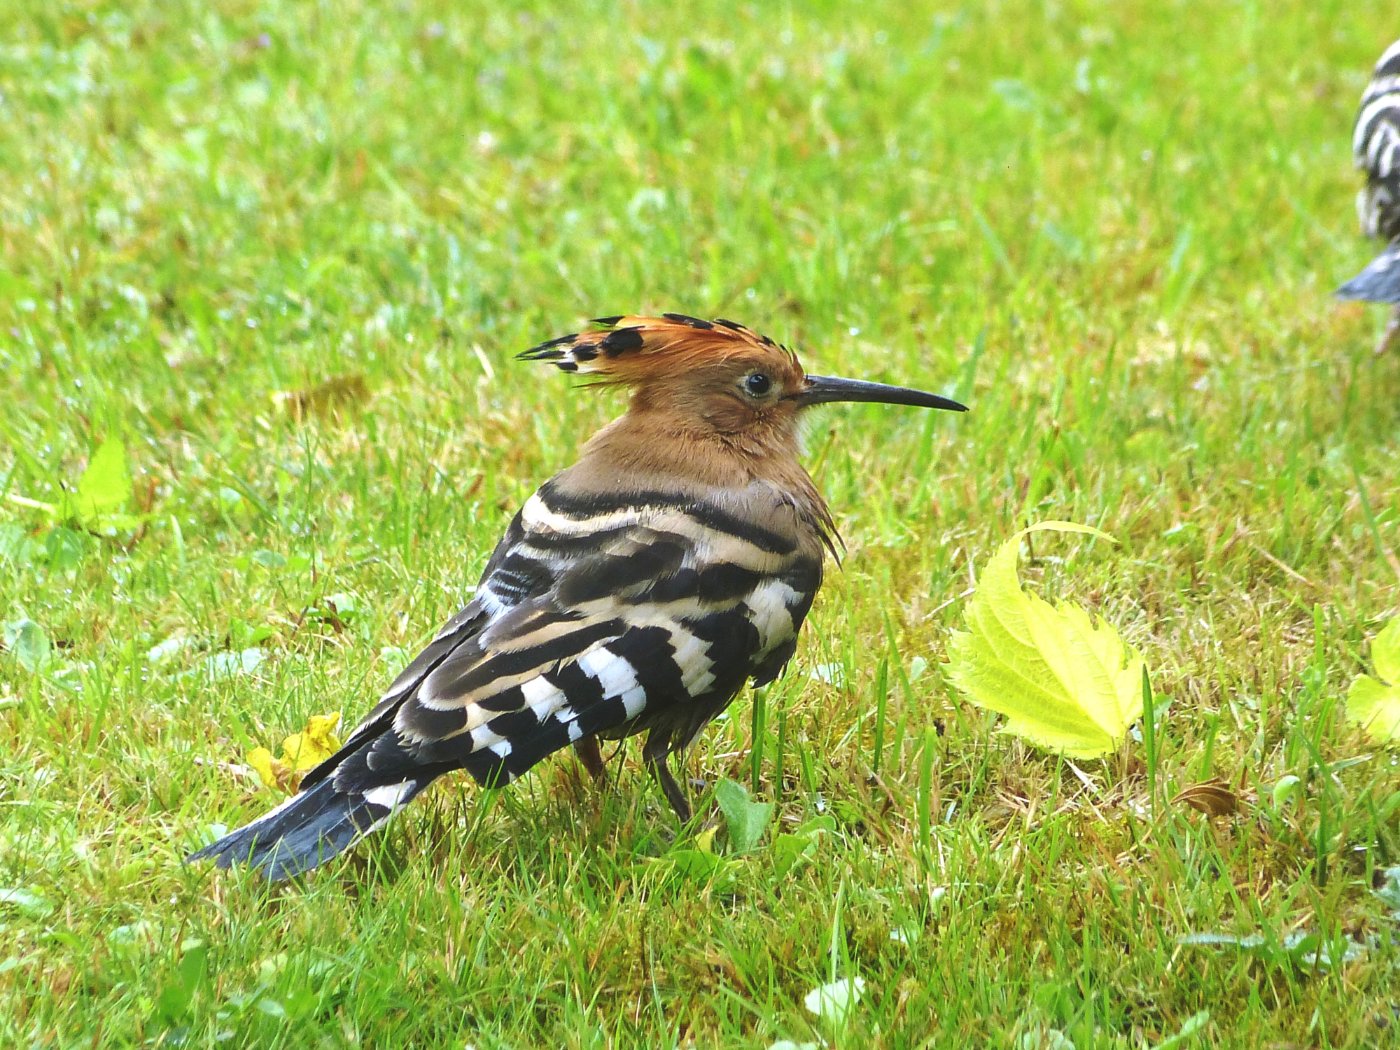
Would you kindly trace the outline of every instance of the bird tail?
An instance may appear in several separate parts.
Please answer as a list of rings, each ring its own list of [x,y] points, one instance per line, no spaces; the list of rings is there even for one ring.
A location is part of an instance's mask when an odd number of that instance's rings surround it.
[[[1335,294],[1342,299],[1387,303],[1400,303],[1400,240],[1391,243],[1356,276],[1338,289]]]
[[[361,789],[341,789],[333,775],[287,800],[269,813],[188,856],[187,861],[211,859],[224,869],[240,862],[259,869],[269,881],[280,881],[307,871],[336,856],[369,832],[373,831],[426,787],[433,777]]]

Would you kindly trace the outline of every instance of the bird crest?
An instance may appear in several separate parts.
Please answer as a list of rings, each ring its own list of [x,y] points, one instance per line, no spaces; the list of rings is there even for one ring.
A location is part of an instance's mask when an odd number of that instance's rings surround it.
[[[803,372],[793,351],[737,322],[721,318],[709,321],[678,313],[666,313],[661,316],[620,315],[593,319],[591,329],[551,339],[519,354],[520,359],[552,363],[563,372],[595,375],[606,382],[633,383],[660,376],[673,375],[739,358],[771,359],[800,379]]]

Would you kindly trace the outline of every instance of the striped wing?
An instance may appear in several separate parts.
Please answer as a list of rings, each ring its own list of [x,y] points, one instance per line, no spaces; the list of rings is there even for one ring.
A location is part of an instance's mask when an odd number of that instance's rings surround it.
[[[1357,167],[1367,172],[1368,182],[1357,201],[1362,227],[1368,236],[1392,239],[1400,235],[1400,41],[1395,41],[1382,56],[1363,95],[1354,131],[1353,148]]]
[[[567,496],[552,482],[530,499],[493,555],[474,599],[402,673],[338,755],[307,777],[308,785],[333,775],[338,785],[363,791],[367,783],[416,786],[451,768],[466,768],[482,784],[505,784],[554,751],[589,736],[679,725],[673,747],[682,745],[752,677],[771,680],[786,662],[821,578],[820,556],[799,550],[799,542],[714,503],[661,492],[611,496]]]

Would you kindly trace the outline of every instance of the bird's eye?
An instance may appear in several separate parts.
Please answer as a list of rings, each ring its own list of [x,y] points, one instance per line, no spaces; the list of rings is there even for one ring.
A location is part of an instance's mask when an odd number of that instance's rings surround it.
[[[766,374],[758,372],[747,375],[743,382],[744,388],[749,395],[756,397],[762,397],[770,391],[772,384],[771,380]]]

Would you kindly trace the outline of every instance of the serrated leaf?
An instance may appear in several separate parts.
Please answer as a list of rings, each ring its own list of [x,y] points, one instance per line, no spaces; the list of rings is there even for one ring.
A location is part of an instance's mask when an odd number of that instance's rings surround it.
[[[1248,952],[1275,965],[1292,965],[1303,971],[1324,972],[1363,957],[1367,951],[1367,945],[1343,936],[1325,937],[1319,933],[1306,930],[1297,930],[1276,941],[1259,934],[1239,935],[1220,933],[1193,933],[1178,937],[1177,943],[1186,946],[1211,947],[1231,947]]]
[[[1053,605],[1021,588],[1016,570],[1020,539],[1031,532],[1046,531],[1078,533],[1113,540],[1100,530],[1074,523],[1047,521],[1014,534],[988,561],[966,613],[967,630],[954,633],[949,648],[951,682],[974,704],[1007,717],[1003,731],[1018,735],[1038,746],[1079,759],[1098,757],[1115,749],[1142,714],[1143,659],[1108,623],[1096,622],[1079,606],[1063,602]]]
[[[772,803],[755,802],[743,786],[729,779],[722,779],[715,786],[715,797],[725,817],[730,847],[733,853],[746,853],[757,846],[773,816],[774,807]]]
[[[127,462],[125,443],[118,439],[109,438],[94,451],[76,487],[73,511],[78,518],[86,523],[97,521],[120,512],[127,506],[133,496],[133,485]]]
[[[1395,617],[1388,622],[1371,642],[1371,658],[1378,677],[1394,685],[1400,685],[1400,617]]]
[[[1378,677],[1360,675],[1352,681],[1346,696],[1346,717],[1376,743],[1386,746],[1400,745],[1400,617],[1395,617],[1371,641],[1371,658]]]

